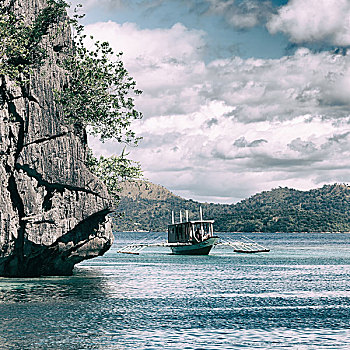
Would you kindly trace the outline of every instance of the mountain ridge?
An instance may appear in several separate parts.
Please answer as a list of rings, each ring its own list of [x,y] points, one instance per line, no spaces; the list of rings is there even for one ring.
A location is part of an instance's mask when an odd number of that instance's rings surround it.
[[[202,206],[205,218],[215,220],[215,230],[230,232],[350,232],[350,187],[345,184],[326,185],[321,188],[312,189],[307,191],[302,191],[285,187],[281,187],[258,193],[235,204],[226,204],[204,203],[185,199],[175,195],[163,186],[141,181],[137,181],[132,184],[124,183],[122,187],[120,204],[118,208],[119,213],[126,213],[123,217],[116,217],[114,227],[120,231],[133,231],[137,230],[154,231],[165,231],[171,219],[171,211],[174,210],[178,218],[180,210],[189,210],[189,219],[198,219],[200,206]]]

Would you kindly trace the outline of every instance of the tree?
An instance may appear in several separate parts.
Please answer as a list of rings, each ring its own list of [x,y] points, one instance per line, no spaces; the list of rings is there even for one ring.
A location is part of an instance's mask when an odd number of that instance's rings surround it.
[[[102,42],[96,41],[92,50],[87,49],[84,43],[86,37],[83,26],[78,24],[79,15],[75,14],[72,22],[74,33],[74,49],[67,53],[61,64],[69,76],[69,84],[62,90],[57,92],[56,97],[58,102],[62,104],[66,118],[71,122],[80,124],[87,128],[91,134],[100,137],[101,141],[114,138],[119,142],[125,142],[129,144],[137,144],[138,139],[130,128],[132,120],[143,118],[142,114],[135,109],[133,94],[138,96],[142,92],[136,88],[136,83],[125,68],[122,59],[122,52],[115,55],[108,42]]]
[[[132,94],[139,96],[142,92],[136,88],[136,83],[125,68],[122,59],[122,52],[115,55],[108,42],[95,42],[93,50],[86,49],[85,42],[84,27],[77,22],[84,15],[78,15],[77,10],[71,21],[74,33],[74,49],[68,53],[61,63],[69,77],[69,84],[61,90],[56,92],[56,101],[62,105],[65,117],[69,122],[81,126],[93,135],[98,136],[102,142],[111,139],[128,144],[136,145],[140,139],[130,127],[133,120],[142,119],[142,113],[136,110]],[[139,163],[134,162],[126,158],[125,147],[121,155],[107,158],[102,156],[97,160],[90,151],[86,163],[91,171],[101,179],[106,185],[110,194],[118,201],[119,183],[123,180],[134,179],[142,175]]]
[[[13,11],[10,6],[0,5],[0,76],[7,76],[22,86],[27,84],[33,71],[41,66],[48,57],[42,40],[49,32],[50,27],[63,21],[72,26],[74,46],[66,51],[59,63],[66,72],[68,84],[61,91],[55,91],[56,102],[62,107],[66,121],[80,127],[94,135],[99,136],[101,141],[112,139],[132,145],[137,145],[139,139],[131,128],[131,121],[142,118],[142,114],[135,109],[134,96],[141,94],[140,90],[136,89],[136,83],[125,68],[121,59],[122,53],[115,54],[107,42],[95,42],[93,50],[88,50],[83,43],[86,37],[83,33],[84,29],[78,22],[81,17],[76,10],[73,18],[68,18],[66,14],[67,2],[63,0],[47,0],[47,6],[39,12],[35,19],[30,23]],[[90,170],[102,179],[108,187],[109,192],[117,198],[117,185],[120,180],[138,177],[142,174],[139,164],[127,159],[125,151],[119,156],[96,159],[89,151],[86,163]]]

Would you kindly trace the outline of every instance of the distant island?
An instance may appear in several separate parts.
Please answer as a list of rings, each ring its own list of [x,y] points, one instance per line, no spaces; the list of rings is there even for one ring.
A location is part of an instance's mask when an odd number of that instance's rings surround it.
[[[116,217],[114,221],[114,229],[118,231],[150,231],[159,232],[166,231],[167,226],[171,219],[171,209],[178,214],[180,210],[188,210],[190,219],[198,218],[199,207],[202,206],[206,218],[215,220],[214,229],[219,232],[350,232],[350,186],[343,184],[326,185],[321,188],[304,191],[281,187],[257,194],[236,204],[229,205],[225,204],[201,203],[191,200],[187,200],[175,195],[162,186],[143,181],[124,183],[119,207],[116,213],[125,213],[124,217]]]

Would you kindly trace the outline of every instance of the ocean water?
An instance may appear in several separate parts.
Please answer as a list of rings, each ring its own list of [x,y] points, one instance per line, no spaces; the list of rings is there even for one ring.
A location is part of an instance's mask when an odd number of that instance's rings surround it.
[[[189,349],[217,350],[240,349],[350,349],[350,234],[248,234],[247,236],[271,248],[271,252],[250,255],[233,253],[229,247],[216,247],[209,256],[172,256],[167,248],[150,247],[138,256],[117,253],[118,248],[130,242],[151,240],[156,236],[143,233],[117,233],[115,244],[105,256],[78,264],[72,277],[25,279],[0,279],[0,349]],[[238,234],[220,234],[221,237],[236,238]],[[159,239],[166,239],[164,233]]]

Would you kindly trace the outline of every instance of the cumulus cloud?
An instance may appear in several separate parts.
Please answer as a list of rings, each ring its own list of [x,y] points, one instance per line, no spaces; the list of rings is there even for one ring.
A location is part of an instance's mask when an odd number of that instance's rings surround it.
[[[279,9],[277,14],[272,15],[271,19],[267,23],[268,30],[273,34],[280,32],[284,33],[289,37],[290,41],[299,44],[305,43],[324,42],[332,45],[341,46],[350,46],[350,2],[347,0],[290,0],[287,4]]]
[[[145,92],[137,102],[146,117],[134,125],[135,130],[145,138],[138,148],[130,149],[132,157],[141,162],[146,178],[163,185],[189,198],[213,201],[232,202],[257,192],[282,185],[305,189],[328,182],[339,181],[344,182],[350,167],[350,128],[349,101],[347,97],[350,93],[350,55],[339,55],[328,52],[314,53],[307,49],[299,49],[294,55],[275,59],[243,59],[236,57],[205,63],[203,59],[204,32],[189,29],[179,23],[168,29],[143,30],[130,23],[121,25],[111,22],[89,25],[86,30],[98,39],[110,41],[115,50],[125,52],[124,60],[128,69]],[[117,146],[111,142],[102,145],[92,140],[96,152],[108,155],[116,151]]]
[[[189,113],[196,106],[201,103],[201,97],[198,93],[198,89],[202,86],[202,79],[204,74],[205,66],[201,59],[201,54],[204,48],[204,32],[199,30],[189,30],[179,22],[168,29],[140,29],[134,24],[130,23],[118,24],[112,21],[104,23],[98,23],[86,26],[86,34],[94,36],[95,40],[108,41],[117,52],[124,51],[123,62],[136,80],[140,89],[144,91],[143,97],[139,100],[138,105],[146,117],[162,114],[163,115]]]
[[[206,89],[200,92],[208,99],[214,99],[218,97],[228,106],[232,107],[227,116],[241,122],[248,123],[262,122],[266,120],[275,121],[287,121],[302,115],[320,115],[326,118],[343,118],[349,116],[349,101],[346,97],[350,93],[349,74],[350,56],[335,55],[329,52],[313,53],[306,49],[299,49],[294,55],[272,60],[250,59],[245,60],[236,57],[230,60],[220,60],[213,62],[207,66],[207,79],[211,82]]]

